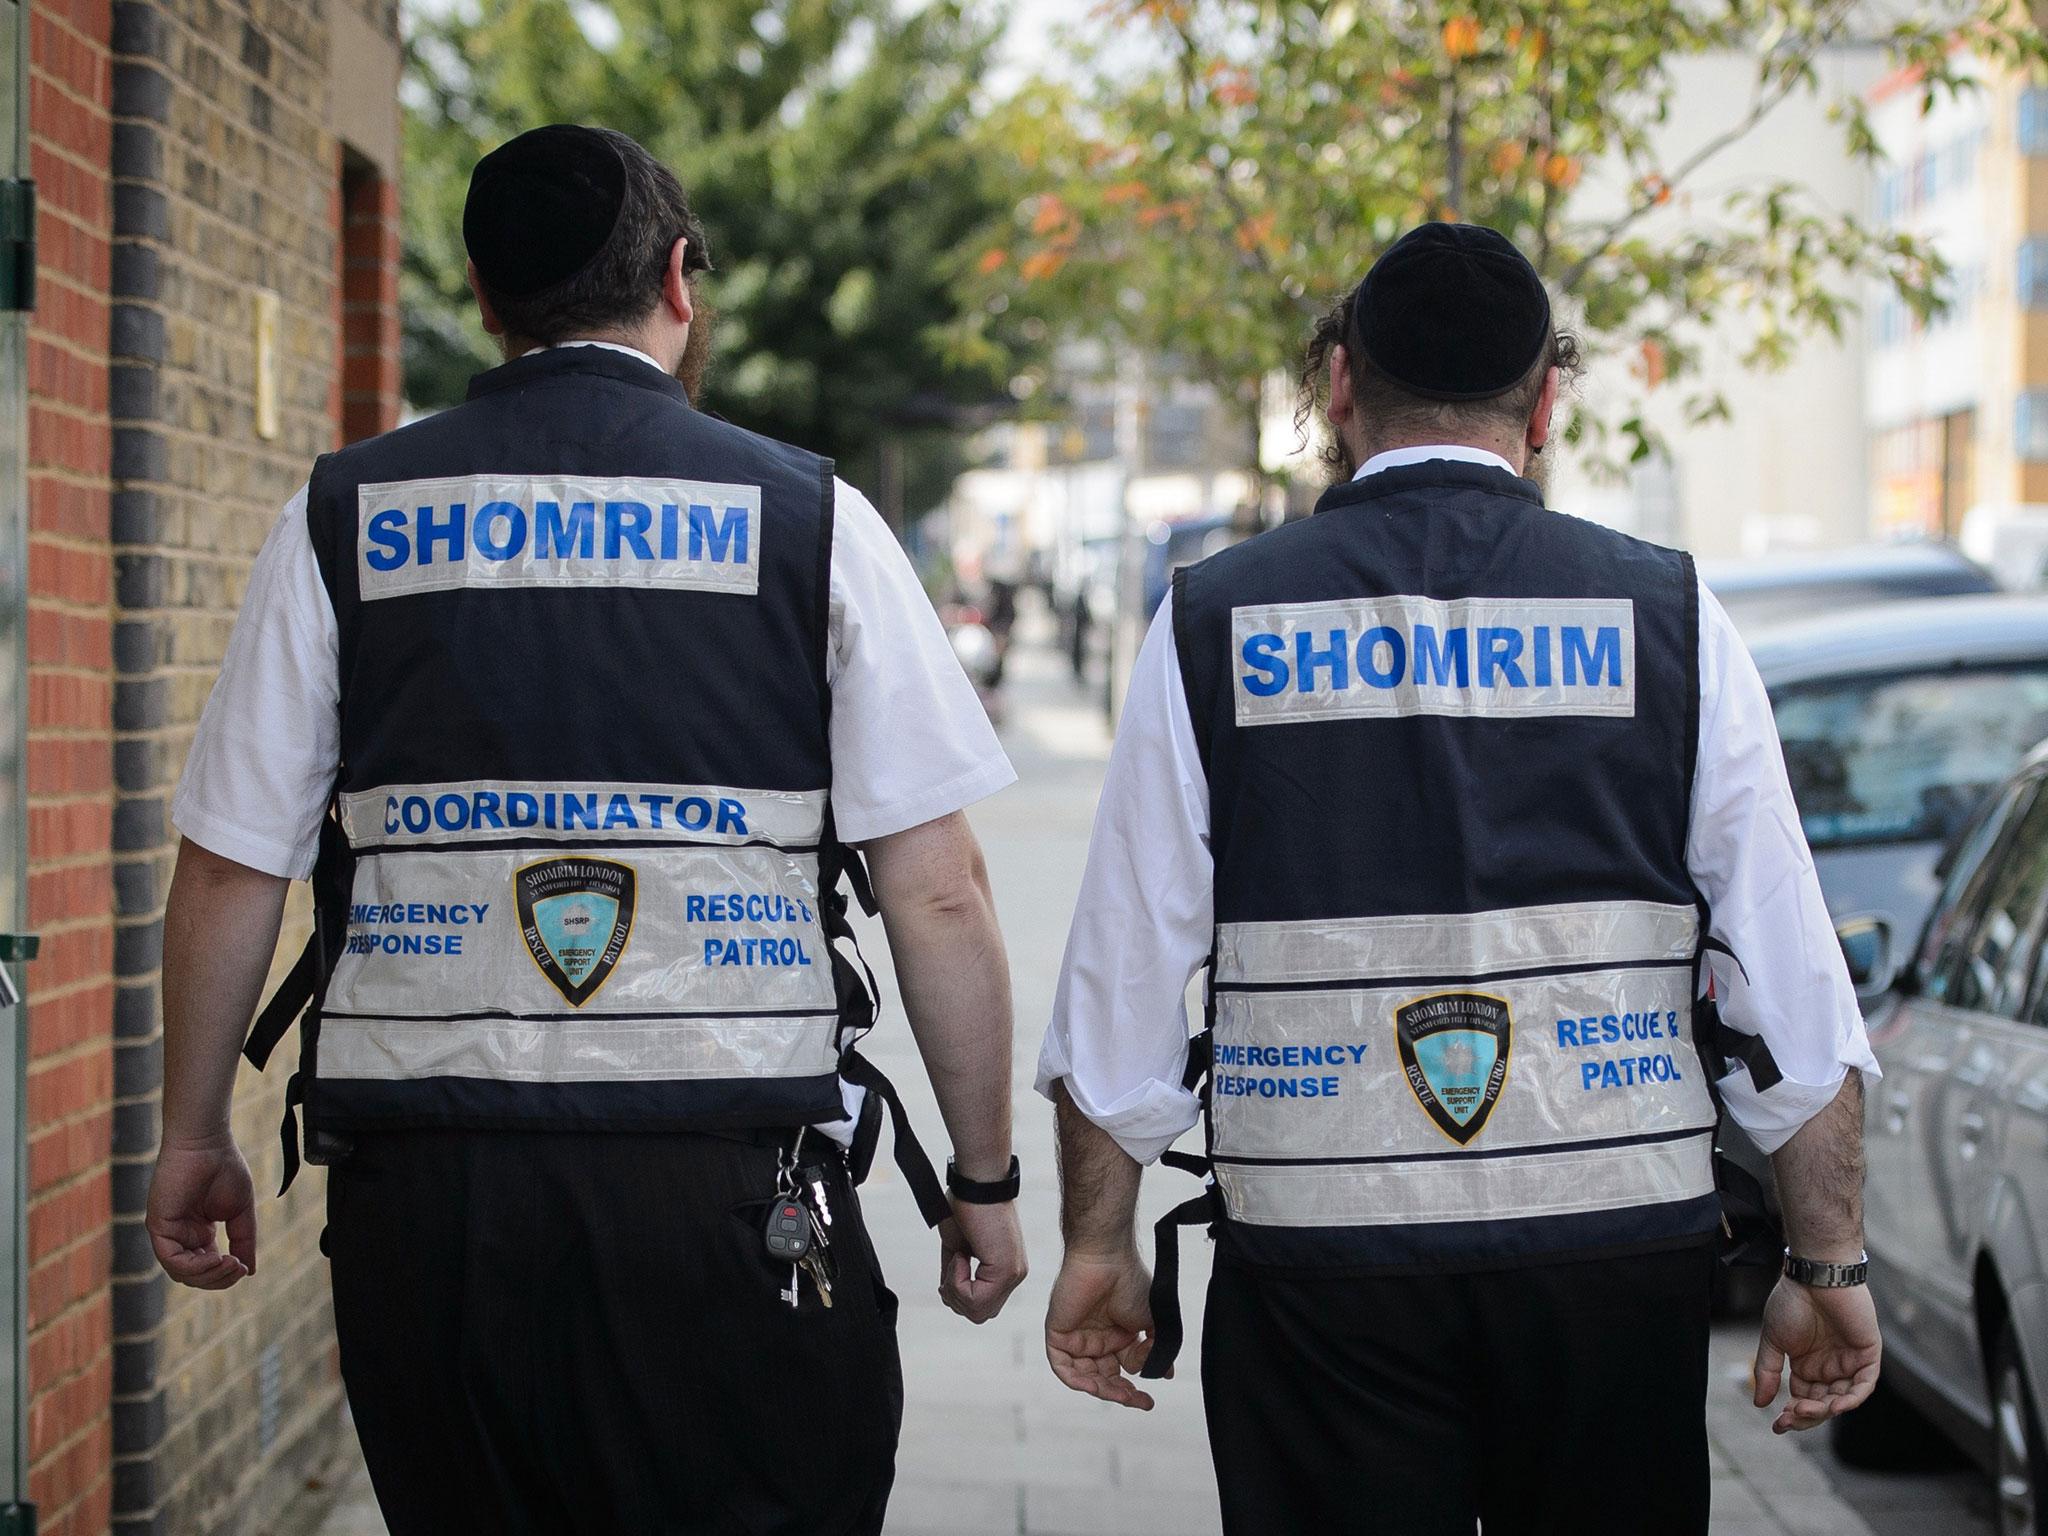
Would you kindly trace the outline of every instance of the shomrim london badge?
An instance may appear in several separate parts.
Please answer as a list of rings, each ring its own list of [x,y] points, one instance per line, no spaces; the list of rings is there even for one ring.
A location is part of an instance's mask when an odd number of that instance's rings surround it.
[[[1405,1074],[1418,1102],[1442,1132],[1463,1147],[1481,1132],[1500,1094],[1508,1068],[1511,1043],[1511,1014],[1505,1000],[1486,994],[1453,991],[1415,999],[1395,1010],[1395,1035]]]
[[[627,944],[634,916],[636,879],[633,866],[603,859],[567,857],[544,860],[521,867],[514,876],[515,898],[524,941],[537,967],[573,1007],[581,1007],[607,982]]]

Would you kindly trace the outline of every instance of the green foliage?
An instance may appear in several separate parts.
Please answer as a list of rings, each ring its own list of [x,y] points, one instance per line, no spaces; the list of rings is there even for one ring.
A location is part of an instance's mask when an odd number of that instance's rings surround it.
[[[1688,421],[1725,418],[1728,405],[1697,381],[1704,335],[1739,311],[1748,318],[1745,364],[1782,366],[1803,336],[1841,333],[1863,283],[1880,281],[1922,317],[1939,308],[1944,267],[1929,246],[1826,207],[1790,180],[1710,192],[1702,186],[1721,152],[1770,126],[1788,100],[1823,94],[1820,54],[1854,35],[1917,76],[1923,106],[1973,88],[1980,68],[2038,70],[2048,50],[2028,13],[2008,0],[1948,0],[1899,22],[1878,21],[1851,0],[1105,0],[1069,74],[1022,90],[986,131],[1012,149],[1031,194],[986,234],[969,292],[980,301],[954,332],[962,356],[979,357],[995,343],[988,321],[1027,309],[1175,355],[1224,390],[1244,397],[1256,379],[1292,365],[1318,310],[1347,290],[1387,242],[1418,221],[1441,217],[1487,222],[1514,237],[1559,295],[1588,355],[1624,360],[1646,389],[1677,387]],[[1657,136],[1672,111],[1677,60],[1715,50],[1740,50],[1756,60],[1747,92],[1726,104],[1723,128],[1679,159],[1663,158]],[[1617,425],[1580,418],[1570,434],[1596,456],[1642,458],[1658,448],[1653,430],[1638,414]],[[1861,97],[1827,102],[1847,154],[1870,161],[1879,154]],[[1589,165],[1622,177],[1601,199],[1575,190]]]
[[[927,495],[951,460],[929,424],[1000,397],[1010,361],[1031,350],[1013,327],[995,326],[993,345],[974,358],[942,341],[959,322],[958,253],[1014,200],[1010,162],[969,129],[997,25],[966,0],[942,0],[904,16],[887,0],[471,0],[449,11],[414,15],[408,83],[405,283],[407,391],[417,405],[457,400],[468,374],[495,361],[464,285],[459,216],[470,169],[480,154],[522,129],[553,121],[593,122],[631,134],[678,172],[706,229],[716,270],[703,281],[718,340],[704,404],[747,426],[839,458],[847,475],[874,487],[876,443],[886,432],[906,444],[908,492]]]

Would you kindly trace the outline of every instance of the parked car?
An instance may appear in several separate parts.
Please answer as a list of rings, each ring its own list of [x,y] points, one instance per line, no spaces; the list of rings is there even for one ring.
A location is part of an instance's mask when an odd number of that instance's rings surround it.
[[[1861,546],[1823,553],[1782,554],[1752,559],[1699,562],[1699,573],[1746,636],[1776,623],[1856,606],[1906,599],[1998,592],[1997,578],[1952,546],[1934,541],[1900,544]]]
[[[2048,1230],[2048,887],[2048,747],[2043,747],[1988,800],[1945,861],[1939,898],[1917,947],[1874,918],[1844,924],[1845,948],[1861,990],[1881,999],[1871,1013],[1871,1039],[1884,1076],[1868,1086],[1866,1221],[1874,1293],[1885,1330],[1885,1370],[1879,1391],[1865,1408],[1836,1422],[1836,1447],[1847,1461],[1881,1467],[1925,1451],[1930,1421],[1994,1473],[2001,1531],[2014,1536],[2048,1536],[2048,1401],[2048,1269],[2043,1266],[2042,1234]],[[1908,958],[1894,980],[1894,956],[1903,946]]]
[[[1772,700],[1791,784],[1828,908],[1838,923],[1854,920],[1858,943],[1867,946],[1878,927],[1900,947],[1914,942],[1939,891],[1941,856],[1984,799],[2048,732],[2048,598],[1962,596],[1849,610],[1763,633],[1751,647]],[[1775,1210],[1775,1189],[1767,1159],[1736,1126],[1723,1131],[1725,1153],[1759,1181]],[[1766,1275],[1724,1272],[1719,1298],[1725,1311],[1747,1311],[1761,1301]]]
[[[1984,798],[2048,732],[2048,597],[1961,596],[1865,607],[1764,631],[1751,647],[1772,701],[1792,788],[1830,910],[1839,919],[1853,915],[1882,917],[1905,943],[1917,934],[1937,893],[1936,866],[1945,848]]]

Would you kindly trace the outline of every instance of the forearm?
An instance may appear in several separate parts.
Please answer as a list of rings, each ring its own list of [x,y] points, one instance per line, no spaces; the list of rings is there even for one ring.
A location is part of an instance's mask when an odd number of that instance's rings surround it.
[[[181,845],[165,916],[162,988],[164,1013],[163,1138],[166,1145],[202,1145],[226,1138],[239,1053],[275,952],[288,882],[214,855],[188,841]]]
[[[1057,1156],[1061,1198],[1061,1232],[1068,1253],[1095,1256],[1119,1256],[1136,1250],[1135,1219],[1142,1168],[1110,1135],[1079,1112],[1061,1079],[1052,1089],[1056,1110]]]
[[[1863,1247],[1862,1195],[1864,1174],[1863,1129],[1864,1097],[1861,1073],[1851,1069],[1832,1103],[1806,1123],[1772,1158],[1788,1244],[1795,1256],[1821,1261],[1846,1263],[1857,1258]]]
[[[901,835],[916,842],[877,848],[873,868],[904,1007],[950,1136],[958,1169],[969,1179],[995,1180],[1007,1172],[1012,1150],[1012,1067],[1013,1025],[1008,963],[984,864],[963,817]]]

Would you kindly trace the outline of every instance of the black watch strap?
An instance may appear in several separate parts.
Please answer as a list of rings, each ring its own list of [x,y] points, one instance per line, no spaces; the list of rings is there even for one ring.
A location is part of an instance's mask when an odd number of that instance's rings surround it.
[[[1867,1283],[1869,1268],[1867,1253],[1862,1254],[1857,1261],[1850,1263],[1815,1261],[1796,1257],[1787,1249],[1784,1257],[1783,1274],[1796,1283],[1817,1288],[1853,1288]]]
[[[1021,1164],[1013,1153],[1006,1176],[996,1181],[977,1181],[968,1179],[959,1173],[952,1159],[948,1159],[946,1177],[947,1188],[955,1199],[968,1204],[992,1205],[1012,1202],[1018,1198],[1021,1188]]]

